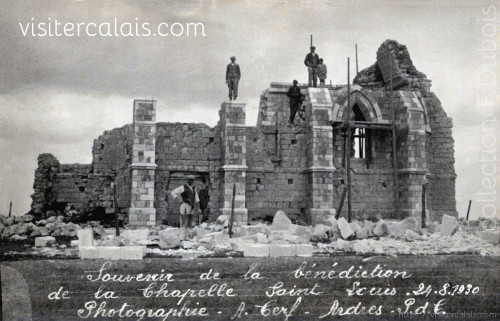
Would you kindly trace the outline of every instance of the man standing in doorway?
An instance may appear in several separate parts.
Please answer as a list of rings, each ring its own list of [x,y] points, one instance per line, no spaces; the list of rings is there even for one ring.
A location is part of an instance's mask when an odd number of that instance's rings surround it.
[[[308,68],[309,78],[309,86],[312,87],[317,87],[317,76],[318,78],[317,70],[317,66],[319,62],[319,58],[318,54],[315,53],[315,46],[311,46],[310,49],[310,53],[307,54],[305,58],[304,63]]]
[[[238,84],[241,77],[241,74],[239,65],[235,63],[236,58],[237,57],[233,56],[231,58],[230,57],[231,63],[227,65],[226,74],[226,82],[228,86],[229,90],[229,99],[232,100],[236,100],[236,99],[238,95]]]
[[[180,222],[181,228],[185,228],[185,237],[187,240],[188,234],[188,230],[192,229],[194,211],[196,206],[199,202],[199,197],[193,185],[195,178],[193,175],[187,175],[187,184],[178,187],[171,192],[171,195],[174,200],[181,195],[183,202],[180,207]]]
[[[199,223],[205,222],[209,220],[208,206],[210,199],[209,190],[209,186],[207,183],[204,188],[199,192],[200,203],[199,204],[201,212],[200,214]]]

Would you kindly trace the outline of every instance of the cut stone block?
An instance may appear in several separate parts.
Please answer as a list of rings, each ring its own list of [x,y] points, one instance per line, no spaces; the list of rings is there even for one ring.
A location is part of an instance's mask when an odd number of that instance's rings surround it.
[[[373,229],[373,235],[379,237],[386,236],[388,233],[387,223],[383,220],[379,220]]]
[[[312,234],[310,228],[305,226],[298,225],[292,224],[290,227],[290,233],[294,235],[298,236],[304,239],[310,240]]]
[[[121,247],[115,246],[104,246],[100,247],[97,247],[98,251],[98,254],[100,259],[114,260],[120,260],[121,258]]]
[[[42,237],[36,237],[35,240],[35,246],[38,247],[49,247],[53,244],[54,244],[56,240],[54,237],[48,236],[44,236]]]
[[[373,230],[375,226],[375,223],[371,221],[367,220],[365,220],[364,223],[364,227],[367,228],[368,232],[368,236],[370,237],[373,236]]]
[[[459,228],[459,224],[458,220],[454,217],[444,214],[442,218],[442,222],[440,228],[440,235],[443,236],[451,236],[455,234],[458,230]]]
[[[92,228],[84,228],[86,229],[77,230],[77,235],[79,242],[79,246],[81,247],[85,247],[94,246],[94,243],[93,232]]]
[[[367,227],[363,227],[359,229],[355,232],[356,239],[360,240],[365,239],[367,239],[369,236],[369,231]]]
[[[243,246],[243,250],[245,258],[246,257],[268,257],[270,252],[270,245],[268,244],[249,244]]]
[[[142,260],[144,256],[145,252],[145,247],[141,246],[125,246],[120,248],[120,259],[125,260]]]
[[[190,249],[194,247],[195,243],[190,241],[182,241],[182,247],[185,249]]]
[[[214,233],[211,237],[209,244],[211,249],[218,250],[222,250],[230,248],[229,237],[230,236],[221,232],[219,233]]]
[[[273,224],[272,222],[271,229],[274,230],[289,230],[292,223],[291,221],[283,211],[279,210],[275,215],[273,219]]]
[[[99,257],[99,251],[97,247],[96,247],[90,246],[92,247],[79,247],[79,252],[81,260],[82,259],[98,259]]]
[[[484,230],[486,231],[479,231],[477,234],[479,237],[485,240],[494,244],[500,244],[500,230],[494,230],[490,231]]]
[[[316,241],[314,242],[323,241],[328,241],[329,237],[329,233],[331,233],[331,228],[328,226],[321,224],[319,224],[314,226],[312,230],[311,241]]]
[[[409,217],[400,222],[390,223],[392,224],[387,224],[388,232],[389,236],[397,238],[401,238],[405,236],[406,230],[411,230],[418,233],[420,229],[418,222],[415,218],[411,217]]]
[[[296,254],[296,245],[294,244],[271,244],[269,250],[269,256],[272,257],[280,257],[285,256],[283,257],[295,256]]]
[[[229,219],[230,221],[229,215],[222,214],[224,215],[219,215],[216,220],[216,223],[224,226],[228,226],[229,224]]]
[[[77,240],[73,240],[70,242],[70,246],[73,247],[78,247],[79,245],[79,241]]]
[[[421,239],[421,235],[416,232],[409,229],[407,229],[404,235],[406,241],[413,241]]]
[[[354,234],[361,228],[360,223],[355,220],[353,221],[349,224],[351,228],[352,229]]]
[[[159,231],[159,236],[160,240],[159,245],[162,248],[173,248],[179,246],[184,238],[184,233],[181,229],[177,228],[166,228],[166,229]]]
[[[310,257],[313,255],[313,251],[314,247],[310,244],[296,244],[296,255],[300,257]]]
[[[257,224],[255,225],[245,225],[239,226],[239,230],[237,234],[239,236],[246,236],[253,235],[258,233],[262,233],[267,235],[268,237],[271,233],[269,227],[264,224]]]
[[[352,246],[351,242],[347,241],[344,240],[339,238],[336,242],[335,247],[336,250],[340,251],[349,252],[353,251],[353,244]]]
[[[320,223],[329,226],[332,230],[333,234],[340,233],[340,232],[338,228],[338,221],[334,216],[330,216]]]
[[[199,253],[197,252],[187,251],[189,252],[183,252],[182,255],[182,259],[185,260],[190,260],[195,259],[199,257]]]
[[[120,235],[124,238],[129,239],[131,243],[148,239],[149,229],[135,229],[133,230],[127,230],[121,231]]]
[[[351,226],[346,220],[346,219],[342,217],[338,221],[338,227],[340,231],[340,233],[343,239],[346,240],[352,238],[354,235],[354,231]]]
[[[284,240],[292,244],[305,244],[309,243],[310,239],[306,239],[300,236],[295,235],[285,234]]]

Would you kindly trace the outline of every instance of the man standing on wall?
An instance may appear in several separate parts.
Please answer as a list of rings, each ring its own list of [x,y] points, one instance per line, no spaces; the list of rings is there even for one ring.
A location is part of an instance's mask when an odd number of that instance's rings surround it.
[[[325,87],[325,80],[327,77],[327,68],[325,64],[323,63],[323,59],[319,58],[319,63],[317,67],[317,73],[320,80],[320,86],[321,88]]]
[[[181,228],[185,228],[185,237],[187,240],[188,234],[188,230],[192,229],[194,211],[196,206],[199,202],[199,197],[193,185],[195,178],[193,175],[187,175],[187,184],[179,186],[171,192],[171,195],[174,200],[181,195],[183,202],[180,207],[180,222]]]
[[[232,100],[237,98],[238,94],[238,84],[241,77],[241,74],[239,65],[235,63],[236,58],[237,57],[233,56],[231,58],[230,57],[231,63],[227,65],[226,74],[226,83],[228,84],[229,92],[229,99]]]
[[[297,80],[293,80],[293,86],[290,87],[287,93],[288,98],[289,96],[290,104],[290,114],[289,123],[293,125],[295,116],[300,108],[301,105],[303,100],[303,96],[301,93],[300,87],[298,87],[298,82]]]
[[[315,46],[311,46],[310,49],[310,53],[307,54],[305,58],[304,63],[308,68],[309,78],[309,86],[312,87],[317,87],[317,76],[318,78],[317,70],[317,66],[319,62],[319,58],[318,54],[315,53]]]

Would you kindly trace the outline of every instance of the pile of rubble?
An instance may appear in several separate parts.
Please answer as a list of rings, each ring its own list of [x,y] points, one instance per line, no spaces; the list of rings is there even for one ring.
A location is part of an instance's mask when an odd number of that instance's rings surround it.
[[[44,220],[34,221],[33,216],[29,215],[8,217],[0,215],[0,236],[2,239],[21,240],[25,240],[29,236],[33,237],[40,236],[52,236],[56,237],[61,236],[76,237],[76,231],[81,227],[78,225],[70,222],[65,224],[63,216],[52,216]]]
[[[415,218],[408,218],[401,221],[378,220],[378,222],[353,220],[350,224],[345,218],[336,219],[332,217],[320,224],[309,226],[294,224],[283,211],[278,211],[273,218],[272,224],[258,223],[242,226],[234,226],[232,237],[228,234],[229,218],[223,214],[214,222],[204,223],[187,231],[183,229],[164,225],[140,229],[121,229],[118,237],[115,228],[104,228],[97,222],[88,222],[85,227],[72,223],[65,223],[62,216],[53,216],[44,220],[36,221],[29,215],[8,218],[0,215],[0,234],[3,239],[22,241],[34,236],[35,242],[32,253],[46,255],[80,256],[85,259],[142,259],[145,255],[182,257],[188,259],[218,255],[227,256],[266,257],[328,255],[343,253],[369,255],[389,255],[412,254],[416,255],[439,254],[461,254],[500,255],[500,230],[495,226],[486,228],[479,226],[479,221],[463,222],[444,214],[441,223],[433,222],[423,229]],[[56,238],[64,236],[75,239],[68,245],[58,244]]]

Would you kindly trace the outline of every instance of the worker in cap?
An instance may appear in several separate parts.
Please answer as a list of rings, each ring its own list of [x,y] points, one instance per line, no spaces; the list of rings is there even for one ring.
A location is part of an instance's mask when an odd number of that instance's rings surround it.
[[[304,64],[308,67],[309,81],[309,86],[312,87],[317,87],[317,78],[318,76],[317,67],[319,63],[319,58],[318,54],[315,53],[315,46],[311,46],[310,48],[310,52],[306,55],[304,62]]]
[[[289,96],[290,109],[290,113],[289,124],[293,124],[294,123],[294,119],[296,115],[299,110],[304,98],[304,96],[301,92],[300,87],[298,87],[298,82],[297,80],[293,80],[293,86],[290,87],[287,93],[288,98]]]
[[[188,175],[186,178],[188,183],[178,187],[171,192],[171,197],[175,200],[180,196],[182,199],[182,203],[180,207],[180,227],[185,229],[185,239],[189,238],[188,237],[188,232],[190,232],[193,226],[194,219],[193,219],[195,208],[199,203],[199,197],[197,192],[193,184],[196,178],[192,175]]]
[[[236,58],[237,57],[234,56],[230,57],[231,63],[227,64],[226,75],[226,84],[228,85],[229,91],[229,99],[232,100],[236,100],[236,99],[238,95],[238,84],[241,77],[241,74],[239,65],[235,62]]]

